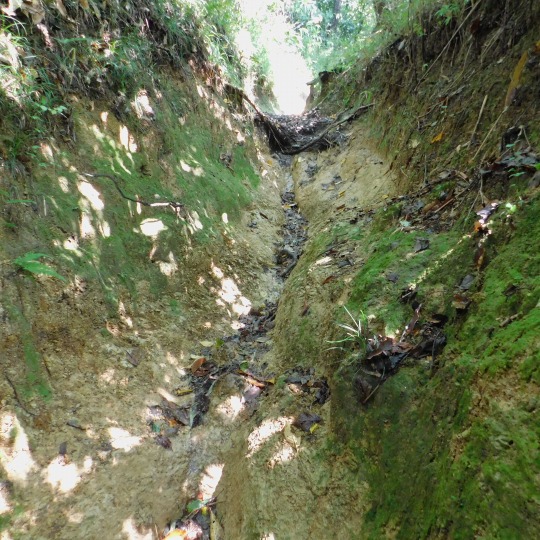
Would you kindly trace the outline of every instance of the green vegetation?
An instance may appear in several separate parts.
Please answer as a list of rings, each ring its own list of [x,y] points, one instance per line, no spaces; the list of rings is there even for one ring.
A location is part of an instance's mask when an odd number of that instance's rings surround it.
[[[21,389],[21,394],[25,397],[29,397],[36,395],[46,399],[50,397],[51,391],[49,384],[47,380],[45,370],[43,369],[41,356],[36,346],[35,339],[32,330],[31,325],[23,313],[16,306],[6,303],[4,305],[13,322],[15,323],[18,329],[19,343],[24,361],[24,373],[25,379]]]
[[[50,267],[39,261],[39,259],[44,258],[52,259],[47,254],[29,252],[13,260],[13,264],[25,271],[31,274],[52,276],[63,281],[67,280]]]
[[[508,242],[508,226],[502,213],[493,219],[494,232],[490,245],[490,261],[465,321],[451,308],[451,292],[465,271],[474,248],[470,241],[456,244],[452,253],[437,270],[437,258],[425,252],[428,274],[419,282],[419,298],[430,308],[442,287],[447,293],[441,300],[452,323],[445,329],[450,341],[444,353],[444,363],[435,374],[424,367],[404,368],[384,384],[369,411],[350,422],[351,406],[339,408],[352,399],[350,386],[336,380],[339,402],[335,410],[347,425],[345,438],[362,462],[369,463],[373,505],[367,519],[373,538],[378,538],[384,528],[395,525],[399,538],[427,538],[434,534],[448,534],[456,538],[468,538],[481,532],[485,538],[510,538],[536,535],[536,524],[528,518],[535,504],[536,480],[523,471],[534,470],[538,457],[538,423],[536,405],[525,390],[529,380],[538,382],[538,301],[540,297],[537,261],[533,246],[540,236],[536,217],[540,204],[537,199],[518,212],[512,242]],[[384,246],[379,245],[359,276],[378,290],[365,286],[350,297],[367,300],[371,295],[380,302],[375,311],[384,321],[396,313],[402,313],[397,302],[379,291],[384,286],[379,277],[384,268]],[[455,234],[432,237],[431,247],[441,258]],[[402,259],[398,266],[402,272],[415,272],[415,267]],[[356,440],[366,440],[367,446],[357,447]],[[473,407],[485,411],[470,416]],[[518,318],[508,324],[509,317],[517,314]]]
[[[347,350],[347,348],[354,348],[359,350],[358,354],[361,358],[365,354],[367,345],[367,317],[361,312],[358,317],[354,317],[348,309],[344,307],[347,314],[352,322],[347,321],[347,323],[338,323],[338,327],[345,331],[345,337],[337,340],[329,340],[328,344],[333,344],[337,345],[329,348],[332,349]]]
[[[484,244],[486,263],[479,269],[474,257],[480,237],[473,233],[474,219],[470,215],[457,221],[445,232],[431,233],[404,226],[399,212],[405,204],[390,204],[376,211],[373,217],[354,225],[343,221],[328,232],[309,239],[305,257],[291,277],[284,297],[289,308],[284,314],[290,331],[282,355],[298,365],[315,365],[331,379],[332,436],[320,457],[322,463],[332,462],[353,454],[357,465],[340,481],[359,493],[368,481],[370,506],[361,538],[381,538],[391,529],[397,538],[428,538],[442,536],[456,538],[516,538],[537,536],[538,479],[528,472],[537,470],[540,453],[537,388],[539,381],[539,261],[536,250],[540,236],[537,216],[540,209],[538,193],[532,194],[526,182],[517,187],[489,220],[490,234]],[[351,336],[345,336],[344,351],[332,351],[331,357],[317,342],[317,332],[343,342],[343,332],[335,329],[335,321],[343,318],[341,308],[302,315],[303,290],[311,285],[309,269],[328,247],[350,242],[366,259],[350,281],[347,308],[351,314],[363,310],[369,318],[370,332],[400,333],[413,314],[410,304],[400,301],[403,290],[412,285],[416,289],[416,299],[421,305],[420,326],[438,313],[449,318],[443,330],[448,342],[438,357],[411,358],[377,390],[371,403],[364,404],[358,386],[359,364],[349,360],[355,354]],[[466,294],[472,299],[466,310],[456,308],[454,297],[465,274],[474,278]],[[316,289],[327,306],[343,290],[332,282]],[[426,200],[436,199],[453,186],[447,182],[426,195]],[[415,253],[418,238],[429,238],[429,248]],[[495,193],[502,188],[494,183],[490,187]],[[354,336],[353,326],[345,331]]]

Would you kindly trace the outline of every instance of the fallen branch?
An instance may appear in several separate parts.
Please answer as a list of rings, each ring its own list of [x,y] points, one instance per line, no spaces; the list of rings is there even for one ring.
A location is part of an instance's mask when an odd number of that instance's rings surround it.
[[[486,142],[497,125],[502,116],[507,112],[508,108],[506,106],[499,116],[492,125],[490,129],[482,142],[473,156],[469,161],[469,163],[472,163],[478,155],[484,146]]]
[[[123,192],[119,185],[117,179],[113,175],[97,173],[98,174],[86,173],[82,173],[82,175],[87,177],[94,178],[107,178],[112,181],[116,189],[123,198],[125,199],[147,207],[170,207],[177,211],[185,206],[181,203],[172,201],[156,202],[152,203],[138,198],[134,198],[127,195]]]
[[[289,147],[284,147],[283,143],[288,144],[283,139],[287,137],[282,136],[280,131],[273,123],[270,118],[266,116],[262,116],[261,119],[268,127],[272,133],[275,141],[284,155],[294,155],[305,151],[314,146],[325,138],[328,133],[342,124],[355,118],[361,113],[366,111],[376,104],[372,103],[366,105],[362,105],[351,111],[346,111],[339,114],[337,119],[328,125],[317,135],[312,138],[306,143],[298,147],[288,145]]]
[[[287,155],[291,155],[303,152],[313,146],[324,138],[328,133],[328,132],[346,122],[357,117],[360,113],[366,111],[376,104],[373,103],[365,105],[359,107],[343,118],[334,122],[328,126],[316,137],[301,147],[284,152]]]
[[[12,389],[14,394],[15,399],[19,405],[23,410],[24,411],[31,416],[35,417],[38,416],[37,414],[32,412],[28,410],[21,400],[19,396],[16,388],[14,384],[5,372],[4,376],[6,380]]]
[[[469,144],[469,145],[473,145],[475,135],[479,125],[483,112],[488,98],[488,94],[485,95],[479,114],[477,121],[473,130]]]

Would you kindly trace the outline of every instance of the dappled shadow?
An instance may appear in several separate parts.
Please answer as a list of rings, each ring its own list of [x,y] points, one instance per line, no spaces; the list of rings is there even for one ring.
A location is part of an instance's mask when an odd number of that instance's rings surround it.
[[[0,500],[17,530],[33,536],[35,532],[61,540],[83,530],[90,536],[98,536],[106,527],[109,538],[156,538],[156,521],[159,527],[196,493],[189,484],[183,492],[179,486],[189,475],[190,456],[196,451],[198,431],[161,422],[157,433],[148,422],[148,408],[166,402],[187,403],[175,392],[192,361],[192,341],[237,326],[239,317],[250,309],[256,284],[246,276],[261,273],[261,263],[272,264],[266,251],[254,253],[238,231],[245,207],[252,202],[259,168],[267,168],[243,137],[239,126],[208,87],[191,96],[188,87],[166,79],[161,90],[141,88],[131,104],[136,119],[119,121],[103,103],[73,100],[76,149],[58,138],[44,142],[36,149],[41,166],[29,177],[23,169],[24,193],[14,192],[17,182],[3,178],[1,201],[26,198],[35,202],[12,204],[9,219],[13,226],[2,249],[3,322],[1,366],[5,376],[0,383],[10,403],[2,406],[2,479],[9,483]],[[27,251],[52,255],[42,263],[67,279],[66,283],[9,266],[9,261]],[[210,494],[219,480],[219,464],[205,465],[200,490]],[[170,437],[171,445],[160,445],[159,436]],[[182,207],[176,208],[162,201],[178,201]],[[91,177],[86,174],[102,173],[111,177]],[[180,113],[177,102],[187,106]]]

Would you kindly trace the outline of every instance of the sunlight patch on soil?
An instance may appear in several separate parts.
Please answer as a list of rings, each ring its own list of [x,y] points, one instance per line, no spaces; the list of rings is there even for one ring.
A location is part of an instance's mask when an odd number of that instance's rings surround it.
[[[93,468],[93,461],[90,456],[86,456],[83,463],[83,467],[79,468],[75,463],[66,463],[66,456],[59,455],[53,459],[44,472],[45,479],[48,484],[57,489],[62,493],[67,493],[73,490],[79,484],[82,479],[83,475],[91,472]]]
[[[122,531],[126,537],[130,540],[153,540],[155,535],[151,532],[141,533],[138,531],[133,518],[128,518],[123,522],[123,526]]]
[[[285,429],[285,426],[291,423],[292,419],[288,417],[280,417],[276,419],[269,419],[264,421],[252,431],[248,438],[248,452],[246,456],[248,458],[252,457],[264,444],[269,438]]]
[[[199,486],[199,490],[201,494],[203,499],[209,499],[213,497],[220,480],[223,472],[224,464],[212,464],[207,467],[204,472],[201,479]]]
[[[233,420],[241,413],[245,406],[245,400],[241,396],[235,395],[230,396],[222,403],[217,407],[217,411],[225,417],[226,419]]]
[[[92,223],[92,212],[96,213],[98,220],[98,226],[101,234],[104,238],[108,238],[111,233],[110,225],[103,218],[103,212],[105,205],[101,198],[101,194],[91,183],[86,180],[81,180],[78,184],[78,189],[83,197],[80,201],[79,205],[81,209],[81,219],[80,228],[82,237],[95,237],[95,229]]]
[[[0,440],[1,444],[0,461],[9,479],[13,481],[17,481],[26,482],[29,474],[35,469],[36,465],[31,454],[28,437],[15,414],[10,413],[6,413],[2,415],[0,423]]]
[[[0,515],[7,513],[12,511],[12,506],[8,499],[4,490],[0,490]]]
[[[219,306],[224,307],[228,303],[234,313],[239,316],[248,314],[251,308],[251,302],[244,296],[242,294],[238,286],[234,280],[226,277],[223,271],[212,262],[212,272],[215,277],[221,280],[221,287],[219,290],[212,288],[212,292],[216,292],[219,297],[216,302]]]
[[[142,443],[142,437],[134,436],[130,434],[127,430],[121,428],[115,427],[111,427],[108,429],[110,436],[110,442],[111,446],[115,449],[123,450],[126,452],[128,452]]]

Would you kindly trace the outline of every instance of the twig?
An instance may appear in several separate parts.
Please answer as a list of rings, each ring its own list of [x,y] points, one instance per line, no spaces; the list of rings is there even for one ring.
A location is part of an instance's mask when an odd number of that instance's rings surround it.
[[[99,173],[95,174],[89,173],[82,173],[82,175],[87,177],[94,178],[107,178],[111,180],[115,186],[120,195],[125,199],[148,207],[164,207],[169,206],[175,210],[185,207],[182,203],[172,201],[158,202],[152,203],[138,198],[134,198],[127,195],[123,192],[119,185],[117,180],[114,176],[107,174],[103,174]]]
[[[495,128],[501,118],[506,112],[508,109],[507,105],[495,121],[488,132],[486,136],[479,147],[476,152],[473,156],[469,161],[470,164],[477,156],[483,147],[489,137]]]
[[[478,118],[472,133],[471,135],[470,142],[469,144],[472,145],[474,140],[475,135],[481,119],[486,103],[488,98],[488,94],[486,94],[483,101],[479,114]]]
[[[443,209],[448,205],[455,200],[453,196],[452,198],[451,198],[447,201],[440,207],[438,209],[434,210],[433,214],[435,214],[442,210]]]
[[[300,153],[308,149],[320,141],[333,129],[350,120],[355,118],[358,114],[367,110],[375,105],[375,102],[370,104],[364,105],[359,107],[350,113],[343,113],[344,117],[330,124],[317,136],[312,139],[307,143],[299,147],[282,150],[282,153],[286,155],[292,155]]]
[[[10,379],[6,373],[4,371],[4,374],[5,378],[12,389],[16,400],[19,405],[25,412],[31,416],[35,417],[38,416],[37,414],[32,412],[28,410],[24,404],[22,402],[19,396],[16,388],[14,384]]]
[[[367,402],[375,393],[380,387],[381,387],[382,383],[383,382],[379,383],[365,399],[362,403],[363,404],[367,403]]]
[[[479,194],[481,198],[482,204],[485,205],[487,204],[487,200],[483,192],[483,179],[481,176],[480,181]]]

